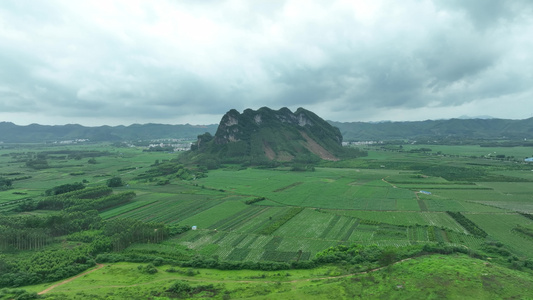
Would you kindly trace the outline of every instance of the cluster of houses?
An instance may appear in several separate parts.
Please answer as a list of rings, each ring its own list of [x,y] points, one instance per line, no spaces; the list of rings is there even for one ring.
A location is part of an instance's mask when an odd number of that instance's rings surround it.
[[[345,146],[353,145],[357,146],[364,145],[383,144],[383,141],[359,141],[355,142],[342,142],[342,145]]]
[[[179,151],[187,151],[191,149],[191,147],[192,143],[188,142],[176,143],[166,143],[160,142],[162,143],[152,144],[151,144],[147,147],[150,148],[160,147],[163,148],[169,147],[173,148],[174,152]]]

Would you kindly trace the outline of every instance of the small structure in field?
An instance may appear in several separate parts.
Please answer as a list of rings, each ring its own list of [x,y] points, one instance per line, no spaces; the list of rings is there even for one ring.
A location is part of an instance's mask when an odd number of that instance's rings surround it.
[[[420,190],[420,194],[421,193],[428,195],[431,195],[431,192]]]
[[[193,230],[197,230],[197,226],[192,226],[191,230],[192,229]]]

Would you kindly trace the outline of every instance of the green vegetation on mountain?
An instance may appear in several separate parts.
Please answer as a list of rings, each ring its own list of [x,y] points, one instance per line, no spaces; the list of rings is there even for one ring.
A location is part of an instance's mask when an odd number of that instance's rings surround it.
[[[341,122],[329,121],[330,124],[340,129],[345,141],[365,141],[388,140],[419,140],[423,139],[430,140],[439,140],[439,142],[454,143],[470,139],[475,140],[478,142],[484,140],[516,140],[533,139],[533,118],[521,120],[495,119],[463,119],[435,120],[400,122],[381,122],[377,123],[355,122]]]
[[[333,126],[338,128],[345,141],[400,140],[437,140],[441,143],[455,143],[459,140],[474,140],[479,143],[498,145],[491,140],[521,140],[519,146],[525,143],[524,139],[533,140],[533,118],[521,120],[495,119],[461,119],[391,122],[349,122],[327,121]],[[75,124],[48,126],[35,124],[21,126],[8,122],[0,122],[0,142],[13,143],[29,143],[84,139],[95,141],[132,141],[171,138],[180,139],[186,138],[190,139],[207,132],[213,136],[217,131],[218,125],[195,125],[135,124],[127,126],[110,126],[88,127]]]
[[[170,138],[180,139],[181,138],[194,138],[199,134],[207,132],[216,132],[217,125],[190,125],[140,124],[134,124],[127,126],[110,126],[88,127],[76,124],[60,125],[45,125],[33,124],[25,126],[21,126],[8,122],[0,122],[0,142],[11,143],[33,143],[72,140],[87,140],[100,142],[104,141],[143,140]]]
[[[222,118],[215,135],[208,133],[199,136],[197,142],[192,148],[190,153],[183,158],[201,162],[206,166],[210,162],[214,165],[221,163],[234,163],[256,165],[275,165],[275,162],[284,162],[291,161],[296,163],[307,164],[317,163],[320,159],[335,161],[345,157],[355,157],[365,155],[361,150],[342,148],[342,137],[340,131],[310,111],[300,108],[294,113],[287,108],[283,108],[277,111],[264,107],[256,111],[247,108],[242,114],[233,109],[226,113]]]

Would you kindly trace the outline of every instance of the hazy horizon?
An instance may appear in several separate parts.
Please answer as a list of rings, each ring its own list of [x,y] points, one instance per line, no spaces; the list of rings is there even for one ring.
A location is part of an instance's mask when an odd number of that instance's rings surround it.
[[[223,115],[221,115],[218,122],[210,123],[160,123],[154,122],[138,123],[120,124],[112,125],[108,124],[94,125],[86,125],[78,123],[51,124],[35,123],[31,123],[23,124],[15,122],[9,121],[4,121],[0,120],[0,123],[5,122],[12,123],[18,126],[40,125],[47,126],[55,126],[76,125],[80,125],[86,127],[92,127],[109,126],[113,127],[120,126],[124,126],[126,127],[134,125],[145,125],[149,124],[164,125],[180,125],[203,126],[218,125]],[[507,118],[497,118],[490,116],[468,116],[464,115],[459,117],[435,119],[415,120],[400,121],[394,120],[365,121],[352,120],[354,121],[341,121],[325,119],[326,121],[346,123],[353,123],[357,122],[368,123],[374,123],[397,122],[412,122],[435,121],[443,120],[460,119],[499,119],[520,120],[524,120],[529,118],[521,118],[517,119]],[[290,110],[294,112],[296,110]],[[244,111],[238,111],[241,113]]]

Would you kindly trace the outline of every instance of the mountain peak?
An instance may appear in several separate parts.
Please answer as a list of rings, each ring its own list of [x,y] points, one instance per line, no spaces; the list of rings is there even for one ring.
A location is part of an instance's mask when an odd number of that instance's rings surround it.
[[[215,136],[199,136],[199,140],[194,150],[203,153],[208,153],[214,155],[220,159],[262,161],[266,160],[291,161],[300,156],[314,156],[328,160],[337,160],[338,155],[342,150],[342,136],[340,131],[310,111],[300,107],[294,113],[289,109],[285,107],[278,110],[273,110],[267,107],[262,107],[257,110],[245,109],[242,114],[232,108],[222,117]]]

